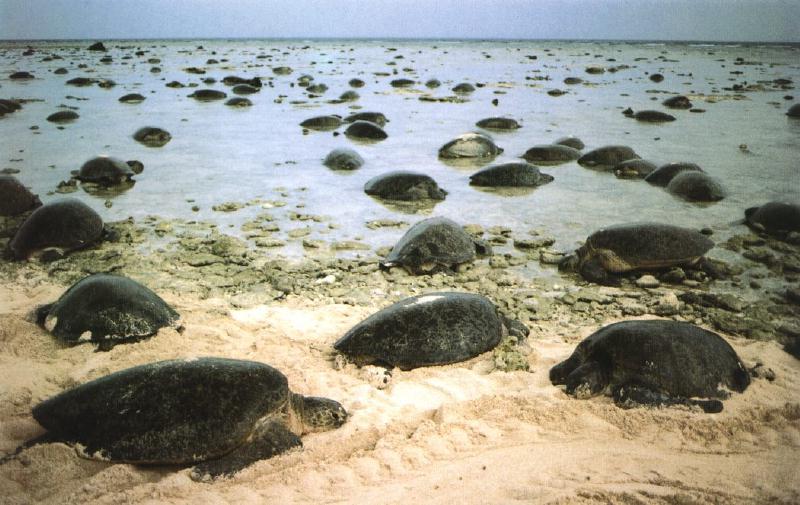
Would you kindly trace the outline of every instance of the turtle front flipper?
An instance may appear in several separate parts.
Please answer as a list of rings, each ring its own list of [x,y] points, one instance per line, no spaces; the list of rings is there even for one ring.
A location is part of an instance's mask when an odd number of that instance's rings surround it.
[[[609,286],[617,286],[621,283],[618,277],[610,274],[603,266],[602,263],[598,257],[593,257],[581,263],[579,271],[581,275],[585,280],[599,284]]]
[[[683,405],[686,406],[698,406],[706,413],[717,413],[723,411],[723,405],[721,401],[717,400],[697,400],[681,397],[673,397],[663,393],[658,392],[644,386],[633,384],[625,384],[614,389],[612,394],[616,405],[624,409],[635,408],[641,406],[649,406],[653,407]]]
[[[296,447],[302,447],[301,439],[281,422],[276,420],[265,424],[261,427],[241,446],[220,458],[205,461],[192,468],[191,475],[192,480],[199,481],[212,480],[221,476],[228,477],[258,461],[270,458]]]
[[[578,398],[585,399],[597,395],[605,389],[609,382],[609,370],[601,363],[597,361],[587,361],[570,373],[565,380],[566,392]]]

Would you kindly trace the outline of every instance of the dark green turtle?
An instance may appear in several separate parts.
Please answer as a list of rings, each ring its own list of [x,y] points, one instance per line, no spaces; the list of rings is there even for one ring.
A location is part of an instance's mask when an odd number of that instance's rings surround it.
[[[57,301],[40,307],[36,309],[37,322],[59,339],[68,343],[77,343],[88,341],[100,344],[102,350],[107,350],[120,343],[136,341],[155,335],[160,328],[169,326],[177,327],[179,315],[156,294],[145,286],[131,279],[121,276],[105,274],[93,274],[82,279],[65,291]]]
[[[371,122],[376,124],[381,127],[384,127],[389,121],[383,113],[377,112],[365,111],[367,112],[360,112],[351,114],[344,118],[343,121],[345,123],[352,123],[356,121],[362,120]]]
[[[536,163],[544,165],[555,165],[565,163],[579,159],[581,155],[580,151],[572,147],[561,144],[545,144],[534,146],[528,149],[522,156],[523,159],[532,163]]]
[[[655,110],[642,110],[633,114],[632,117],[638,121],[655,123],[666,122],[670,122],[675,120],[676,118],[673,116],[664,112]]]
[[[347,148],[337,148],[330,152],[323,161],[324,165],[333,170],[354,170],[360,168],[364,163],[363,158],[354,150]]]
[[[144,145],[150,147],[162,147],[168,143],[171,139],[171,134],[165,130],[157,127],[143,127],[136,131],[133,137],[135,140]]]
[[[430,79],[425,82],[425,86],[428,88],[433,89],[437,88],[441,86],[441,82],[437,79],[433,78],[435,79]]]
[[[752,207],[745,210],[745,219],[747,224],[756,230],[765,232],[769,234],[781,236],[793,232],[800,232],[800,205],[789,203],[773,201],[758,207]]]
[[[363,140],[372,140],[379,141],[387,138],[388,136],[384,130],[377,124],[370,121],[360,120],[356,120],[347,127],[344,133],[347,137]]]
[[[0,116],[5,114],[14,112],[18,110],[22,109],[22,105],[16,100],[0,99]]]
[[[554,179],[551,175],[540,172],[537,166],[524,162],[510,162],[491,166],[483,169],[470,176],[470,185],[476,186],[493,187],[537,187],[549,183]]]
[[[460,83],[453,87],[452,91],[458,94],[469,94],[475,91],[475,87],[472,84],[464,82],[465,83]]]
[[[473,261],[477,255],[491,255],[491,249],[488,244],[474,239],[459,225],[452,220],[442,217],[433,217],[421,221],[412,226],[397,243],[387,257],[380,265],[385,268],[396,266],[402,266],[415,275],[433,273],[438,271],[451,269],[460,264]]]
[[[66,81],[66,84],[79,87],[85,87],[93,85],[97,80],[92,78],[84,77],[76,77]]]
[[[416,83],[414,80],[405,78],[398,78],[390,81],[390,85],[395,88],[407,88],[411,87]]]
[[[235,97],[228,99],[225,103],[225,105],[230,107],[243,108],[252,106],[253,104],[251,100],[247,98],[243,97]]]
[[[361,97],[358,93],[352,90],[347,90],[340,95],[337,102],[349,102],[356,101]]]
[[[451,292],[440,292],[421,295],[407,298],[375,313],[352,328],[334,344],[334,348],[359,366],[375,364],[408,370],[425,366],[441,365],[465,361],[494,348],[504,336],[510,333],[522,339],[529,332],[522,324],[504,317],[490,300],[478,294]]]
[[[357,78],[353,78],[348,81],[348,83],[351,87],[356,88],[361,88],[365,86],[365,82],[362,80]]]
[[[231,86],[239,85],[244,84],[257,88],[262,88],[262,83],[259,77],[255,77],[250,79],[243,78],[238,76],[227,76],[222,79],[223,84]]]
[[[609,170],[618,164],[624,161],[640,157],[634,150],[629,147],[620,145],[608,145],[589,151],[578,159],[578,163],[582,166],[598,170]]]
[[[492,158],[502,153],[503,149],[497,146],[489,136],[478,133],[470,132],[461,135],[447,143],[439,149],[438,154],[440,158],[447,159],[472,158]]]
[[[120,184],[130,180],[134,174],[130,166],[125,162],[116,158],[105,156],[99,156],[89,160],[82,165],[75,178],[83,182],[88,182],[97,184],[103,186],[112,186]]]
[[[679,173],[685,171],[698,171],[702,172],[702,169],[696,164],[688,162],[673,162],[661,166],[645,177],[645,181],[651,184],[658,186],[666,187],[673,178]]]
[[[195,91],[188,96],[195,99],[199,101],[210,101],[221,100],[227,97],[226,93],[218,90],[210,89],[200,89]]]
[[[638,158],[624,161],[613,167],[613,172],[618,178],[627,179],[642,179],[657,169],[654,163]]]
[[[300,126],[308,129],[322,131],[327,131],[337,129],[342,123],[342,118],[337,115],[328,115],[324,116],[317,116],[307,119],[300,123]]]
[[[9,75],[9,79],[14,80],[25,80],[34,79],[35,76],[29,72],[25,71],[17,71]]]
[[[247,95],[256,93],[260,92],[261,88],[259,87],[252,86],[248,84],[238,84],[233,87],[231,91],[237,95]]]
[[[561,137],[552,144],[564,145],[575,149],[580,150],[584,149],[585,145],[583,141],[579,138],[574,136],[568,136],[564,137]]]
[[[695,230],[666,224],[644,222],[611,226],[597,231],[590,235],[583,246],[577,250],[575,258],[568,258],[561,266],[565,269],[575,266],[586,280],[602,284],[616,284],[619,280],[613,275],[638,270],[657,269],[696,264],[714,244],[709,238]]]
[[[686,96],[678,95],[667,98],[661,103],[666,107],[674,109],[689,109],[693,106],[691,102]]]
[[[719,335],[688,323],[664,320],[637,320],[621,322],[605,326],[582,341],[568,359],[553,367],[548,374],[553,385],[565,385],[567,393],[578,398],[586,398],[603,393],[612,395],[617,405],[627,408],[643,405],[659,406],[678,405],[698,406],[708,413],[720,412],[723,407],[721,400],[729,397],[729,391],[743,392],[751,382],[749,374],[732,347]]]
[[[118,101],[125,103],[140,103],[142,102],[147,98],[142,95],[137,93],[130,93],[120,97]]]
[[[435,180],[426,174],[410,171],[392,171],[372,178],[365,183],[364,190],[366,194],[387,200],[409,201],[430,200],[444,200],[447,192],[439,187]]]
[[[718,181],[702,171],[684,171],[677,174],[669,183],[666,188],[667,191],[685,200],[695,202],[710,202],[722,200],[726,196],[726,192]]]
[[[786,113],[787,116],[791,118],[800,118],[800,104],[795,104],[790,107]]]
[[[491,117],[480,120],[476,122],[476,126],[486,129],[504,131],[513,130],[521,128],[521,126],[515,119],[502,117]]]
[[[16,216],[34,209],[42,205],[38,196],[34,194],[27,188],[15,177],[11,175],[0,175],[0,216]]]
[[[331,399],[294,394],[289,388],[287,378],[277,369],[262,363],[227,358],[206,357],[162,361],[125,369],[80,385],[41,402],[32,409],[33,417],[47,430],[46,434],[23,445],[17,452],[36,444],[54,442],[74,443],[78,456],[103,461],[147,465],[194,465],[190,476],[196,481],[221,476],[230,476],[256,462],[302,446],[300,436],[305,433],[330,430],[341,426],[347,420],[347,413],[339,403]]]
[[[74,121],[80,117],[77,113],[71,110],[64,110],[53,113],[46,118],[47,121],[59,124],[70,123]]]
[[[48,203],[38,208],[30,215],[17,231],[14,237],[9,244],[8,253],[13,259],[22,260],[29,258],[34,252],[45,249],[54,248],[70,251],[86,247],[96,242],[102,237],[104,229],[102,219],[95,211],[79,200],[68,198]]]

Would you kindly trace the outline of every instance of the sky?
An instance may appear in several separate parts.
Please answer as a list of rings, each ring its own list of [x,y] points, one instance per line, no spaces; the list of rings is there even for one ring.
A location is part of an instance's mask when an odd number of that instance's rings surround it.
[[[477,38],[539,39],[682,40],[800,42],[800,0],[237,0],[0,0],[0,39],[126,39],[159,38]]]

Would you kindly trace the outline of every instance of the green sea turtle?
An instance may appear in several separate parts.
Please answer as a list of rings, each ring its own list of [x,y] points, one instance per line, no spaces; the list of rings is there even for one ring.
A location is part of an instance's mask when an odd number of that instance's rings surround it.
[[[578,398],[586,398],[603,393],[612,395],[617,405],[627,408],[643,405],[659,406],[678,405],[698,406],[708,413],[720,412],[723,407],[721,400],[729,397],[729,391],[743,392],[750,383],[750,375],[731,346],[717,334],[688,323],[664,320],[636,320],[621,322],[605,326],[582,341],[569,358],[553,367],[548,374],[553,385],[565,385],[567,393]]]
[[[68,80],[66,83],[68,85],[80,87],[85,87],[93,85],[97,80],[92,78],[86,77],[76,77]]]
[[[148,147],[162,147],[168,143],[171,139],[171,134],[162,128],[154,127],[143,127],[136,131],[133,136],[136,141]]]
[[[102,461],[147,465],[193,465],[191,479],[200,480],[232,475],[256,462],[302,446],[300,436],[306,433],[331,430],[345,423],[348,414],[339,403],[327,398],[305,396],[291,392],[286,377],[275,368],[259,362],[213,357],[161,361],[122,370],[69,389],[34,406],[31,414],[47,433],[24,444],[17,452],[36,444],[58,442],[73,443],[79,456]]]
[[[347,90],[340,95],[338,99],[339,102],[349,102],[356,101],[361,97],[358,93],[352,90]]]
[[[477,294],[453,292],[441,292],[420,295],[404,299],[372,315],[352,328],[334,344],[334,348],[359,366],[375,364],[410,370],[418,367],[449,364],[467,360],[492,349],[509,333],[523,339],[528,333],[528,329],[522,324],[504,317],[489,299]]]
[[[562,270],[575,267],[586,280],[602,284],[616,284],[619,280],[613,275],[636,270],[657,269],[696,264],[714,244],[709,238],[695,230],[666,224],[644,222],[617,225],[601,229],[591,234],[583,246],[578,249],[574,257],[568,256],[561,266]]]
[[[238,84],[233,87],[231,91],[237,95],[247,95],[256,93],[260,92],[261,88],[259,87],[252,86],[248,84]]]
[[[756,230],[765,232],[771,235],[776,235],[780,236],[793,232],[800,232],[800,205],[795,203],[789,203],[773,201],[758,207],[752,207],[745,210],[745,219],[747,224]]]
[[[360,168],[364,163],[363,158],[354,150],[347,148],[336,148],[329,153],[323,161],[324,165],[333,170],[354,170]]]
[[[123,96],[118,99],[119,102],[126,103],[140,103],[142,102],[147,98],[142,95],[137,93],[131,93]]]
[[[286,66],[279,66],[277,67],[273,67],[272,70],[276,75],[287,75],[291,74],[294,70],[290,67]]]
[[[544,165],[552,165],[561,164],[576,160],[581,157],[580,151],[572,147],[561,144],[544,144],[534,146],[528,149],[521,157],[527,161]]]
[[[540,172],[538,168],[534,165],[526,162],[510,162],[506,163],[490,166],[483,169],[470,176],[470,185],[476,186],[495,187],[537,187],[552,182],[554,178],[551,175]]]
[[[14,80],[25,80],[34,79],[34,75],[29,72],[25,71],[17,71],[9,75],[9,79]]]
[[[800,118],[800,104],[795,104],[790,107],[786,113],[787,116],[793,118]]]
[[[49,115],[46,120],[53,123],[61,124],[66,123],[70,123],[74,121],[80,117],[75,111],[69,110],[62,110]]]
[[[664,112],[655,110],[642,110],[633,114],[632,117],[638,121],[655,123],[664,122],[668,122],[675,121],[676,118],[673,116]]]
[[[116,158],[105,156],[98,156],[87,161],[82,165],[75,178],[83,182],[88,182],[97,184],[103,186],[112,186],[120,184],[130,180],[134,174],[130,166],[125,162]]]
[[[438,271],[451,269],[460,264],[473,261],[477,255],[491,255],[491,247],[482,241],[475,240],[459,225],[452,220],[442,217],[433,217],[418,222],[410,228],[396,244],[385,260],[381,262],[381,267],[388,268],[395,266],[402,266],[415,275],[434,273]]]
[[[407,88],[411,87],[416,83],[414,80],[405,78],[398,78],[390,81],[390,85],[395,88]]]
[[[441,87],[441,83],[438,79],[432,78],[434,79],[430,79],[425,82],[425,86],[430,89],[434,89],[439,87],[440,85]]]
[[[239,85],[244,84],[257,88],[262,88],[262,83],[259,77],[254,77],[250,79],[246,79],[238,76],[227,76],[222,79],[223,84],[231,86]]]
[[[383,113],[379,112],[366,111],[351,114],[345,117],[342,121],[345,123],[352,123],[356,121],[361,120],[368,121],[376,124],[381,127],[384,127],[389,121]]]
[[[223,99],[227,97],[226,93],[218,90],[210,89],[200,89],[195,91],[188,96],[195,99],[199,101],[212,101],[219,100]]]
[[[322,131],[329,131],[338,128],[342,123],[342,118],[337,115],[327,115],[323,116],[317,116],[307,119],[300,123],[300,126],[308,129]]]
[[[460,83],[453,87],[452,91],[458,94],[469,94],[475,91],[475,87],[472,84],[464,82],[465,83]]]
[[[658,186],[666,187],[673,178],[679,173],[685,171],[698,171],[702,172],[702,169],[696,164],[688,162],[672,162],[659,167],[645,177],[645,181],[651,184]]]
[[[361,88],[365,86],[365,82],[362,80],[357,78],[353,78],[348,81],[348,83],[351,87],[356,88]]]
[[[426,174],[410,171],[392,171],[374,177],[365,183],[364,190],[366,194],[387,200],[411,201],[428,200],[444,200],[447,192],[439,187],[435,180]]]
[[[0,115],[14,112],[18,110],[22,109],[22,105],[18,102],[14,100],[0,99]]]
[[[442,146],[439,150],[438,154],[440,158],[447,159],[470,158],[492,158],[502,153],[503,149],[497,146],[489,136],[478,133],[470,132],[461,135]]]
[[[225,105],[230,107],[243,108],[252,106],[253,102],[249,99],[244,97],[234,97],[229,99],[225,103]]]
[[[347,137],[363,140],[372,140],[379,141],[387,138],[388,136],[384,130],[377,124],[370,121],[360,120],[356,120],[347,127],[344,133]]]
[[[574,136],[566,136],[560,138],[553,142],[553,144],[564,145],[575,149],[580,150],[584,149],[585,145],[583,141],[579,138]]]
[[[701,171],[682,171],[672,178],[666,188],[668,192],[685,200],[695,202],[710,202],[722,200],[727,194],[720,183],[706,173]]]
[[[624,161],[614,166],[613,169],[614,174],[619,178],[626,179],[642,179],[657,169],[654,163],[641,159],[636,158]]]
[[[640,157],[634,150],[629,147],[620,145],[607,145],[590,151],[583,155],[578,159],[578,163],[583,167],[599,170],[609,170],[618,164],[624,161]]]
[[[177,327],[179,315],[156,294],[145,286],[129,278],[107,274],[93,274],[80,280],[63,293],[58,301],[36,308],[36,321],[59,339],[68,343],[77,343],[88,341],[100,344],[102,350],[108,350],[116,344],[140,340],[156,334],[160,328],[168,326]]]
[[[666,107],[674,109],[689,109],[693,106],[691,102],[686,96],[678,95],[667,98],[661,103]]]
[[[79,200],[68,198],[48,203],[38,208],[30,215],[20,227],[9,244],[7,254],[14,259],[19,260],[27,259],[36,251],[51,248],[57,248],[67,251],[75,250],[88,246],[97,241],[102,237],[104,230],[103,222],[100,216],[88,206]]]
[[[12,175],[0,175],[0,216],[16,216],[41,206],[42,204],[38,196],[34,194],[15,177]]]
[[[504,131],[513,130],[521,128],[521,125],[515,119],[502,117],[491,117],[480,120],[476,122],[476,126],[486,129]]]

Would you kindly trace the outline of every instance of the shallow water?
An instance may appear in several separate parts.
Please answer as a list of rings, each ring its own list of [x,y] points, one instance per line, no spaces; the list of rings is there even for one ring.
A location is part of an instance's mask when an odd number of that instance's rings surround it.
[[[358,238],[373,246],[391,245],[405,230],[401,228],[370,230],[364,224],[377,218],[414,222],[427,215],[443,215],[464,223],[507,226],[521,236],[533,228],[557,238],[557,248],[569,249],[598,227],[624,222],[650,220],[717,229],[721,238],[735,230],[745,208],[771,200],[800,201],[800,121],[784,116],[797,90],[778,90],[769,82],[764,91],[736,92],[723,89],[736,84],[787,78],[800,83],[799,46],[554,42],[204,40],[108,42],[109,53],[86,52],[89,42],[0,43],[0,98],[35,99],[20,111],[0,118],[1,168],[19,168],[18,178],[48,201],[62,196],[51,192],[87,159],[99,154],[141,160],[146,167],[133,188],[111,199],[113,207],[105,208],[106,196],[92,196],[81,190],[71,194],[93,206],[108,221],[156,214],[163,217],[211,220],[230,233],[265,209],[256,204],[228,214],[211,210],[214,204],[255,199],[286,202],[287,206],[268,209],[281,227],[280,238],[291,228],[312,226],[311,238],[334,240]],[[440,146],[461,133],[477,129],[474,122],[489,116],[509,116],[521,121],[523,128],[509,133],[491,133],[504,152],[494,162],[515,161],[527,148],[568,135],[580,136],[589,149],[608,144],[625,144],[656,165],[672,161],[693,161],[722,182],[730,195],[719,203],[700,205],[680,201],[659,188],[582,168],[575,162],[540,169],[554,176],[556,181],[532,191],[505,195],[468,186],[469,175],[479,168],[447,165],[436,157]],[[363,193],[363,184],[375,175],[399,169],[429,173],[449,193],[445,201],[415,216],[384,205]],[[357,110],[383,112],[389,119],[387,140],[365,145],[325,131],[304,133],[298,123],[321,113],[346,115]],[[260,93],[249,96],[255,106],[236,110],[218,102],[202,103],[187,97],[193,88],[174,89],[163,86],[171,80],[232,92],[220,82],[205,86],[203,77],[260,76],[265,83]],[[680,110],[668,111],[678,119],[666,124],[642,124],[622,115],[623,108],[667,110],[659,104],[672,93],[688,94],[703,114]],[[353,147],[366,159],[364,167],[351,173],[332,172],[321,161],[335,147]],[[143,125],[168,129],[173,140],[162,148],[148,148],[133,141],[132,134]],[[422,102],[419,95],[452,96],[450,88],[461,82],[484,83],[462,103]],[[77,108],[81,118],[61,129],[44,120],[62,104]],[[320,98],[309,98],[303,88],[291,85],[304,73],[330,87]],[[111,89],[68,86],[64,82],[78,76],[113,79],[118,85]],[[356,102],[331,104],[356,76],[367,82]],[[587,65],[623,66],[631,68],[592,76],[583,71]],[[412,89],[394,90],[388,81],[403,76],[419,82]],[[291,222],[288,212],[326,216],[322,222]],[[142,104],[121,104],[117,98],[134,91],[148,97]],[[35,74],[34,81],[11,81],[6,76],[21,69]],[[285,65],[295,70],[289,76],[274,75],[270,68]],[[280,252],[290,255],[303,254],[296,240]],[[444,84],[432,92],[421,83],[435,77]],[[656,84],[647,78],[653,71],[662,73],[666,80]],[[564,85],[564,77],[582,77],[584,84]],[[188,74],[185,67],[206,68],[206,75]],[[556,87],[569,93],[551,98],[546,92]],[[36,51],[31,57],[21,55],[29,43]],[[723,96],[714,103],[694,95]],[[61,66],[70,70],[65,76],[51,73]],[[114,59],[109,65],[98,61],[106,54]],[[48,55],[64,58],[42,61]],[[205,64],[210,57],[221,63]]]

